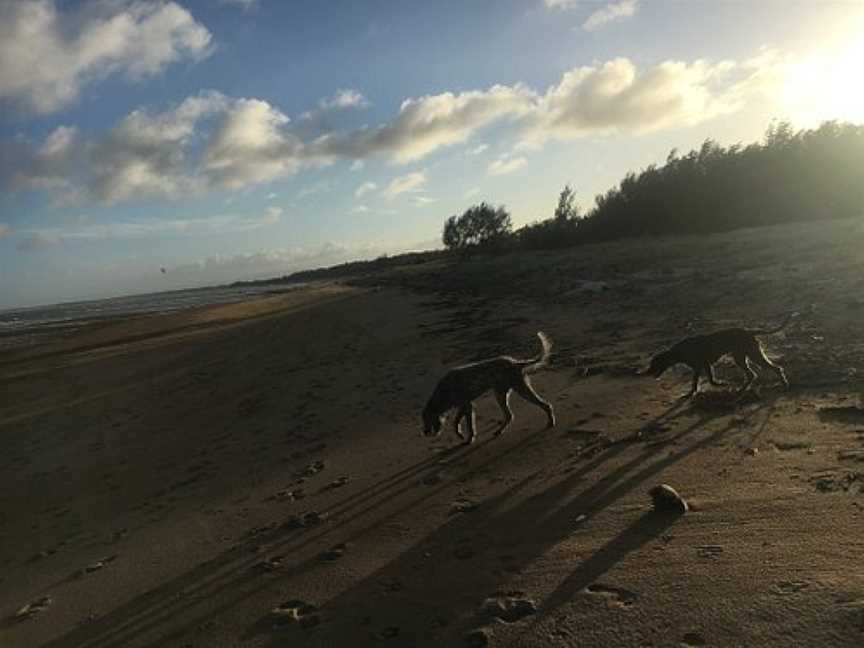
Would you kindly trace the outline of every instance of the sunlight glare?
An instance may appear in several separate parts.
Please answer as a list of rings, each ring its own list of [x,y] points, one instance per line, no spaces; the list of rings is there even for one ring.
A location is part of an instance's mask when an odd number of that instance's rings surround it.
[[[813,126],[828,119],[864,123],[864,82],[861,68],[864,61],[864,28],[858,37],[841,48],[815,53],[803,59],[789,64],[781,91],[781,104],[788,112],[793,122],[803,126]]]

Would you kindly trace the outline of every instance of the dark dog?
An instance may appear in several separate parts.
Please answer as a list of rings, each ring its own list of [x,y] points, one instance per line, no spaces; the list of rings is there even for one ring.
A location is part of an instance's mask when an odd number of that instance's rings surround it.
[[[686,397],[692,397],[698,390],[701,374],[707,373],[710,383],[716,387],[724,384],[716,379],[712,365],[723,356],[731,355],[737,366],[747,374],[747,380],[739,391],[744,392],[749,388],[757,376],[750,363],[769,369],[776,373],[788,389],[789,384],[784,369],[767,358],[757,337],[774,334],[784,329],[798,313],[793,313],[778,327],[768,330],[751,330],[740,328],[723,329],[709,334],[685,338],[670,348],[657,354],[651,359],[649,368],[643,373],[658,378],[670,367],[679,363],[688,365],[693,370],[692,387]]]
[[[504,416],[504,420],[494,435],[499,436],[510,424],[514,417],[509,405],[510,390],[515,391],[526,400],[543,409],[547,416],[548,429],[556,425],[552,406],[538,395],[529,383],[528,375],[547,365],[553,343],[543,332],[537,332],[543,348],[537,357],[527,360],[518,360],[508,356],[502,356],[472,363],[451,369],[438,383],[422,413],[425,436],[436,436],[440,434],[444,421],[444,415],[451,409],[458,409],[454,425],[454,432],[467,443],[473,443],[475,436],[475,414],[472,401],[489,391],[493,391]],[[463,418],[467,419],[469,435],[466,440],[459,426]]]

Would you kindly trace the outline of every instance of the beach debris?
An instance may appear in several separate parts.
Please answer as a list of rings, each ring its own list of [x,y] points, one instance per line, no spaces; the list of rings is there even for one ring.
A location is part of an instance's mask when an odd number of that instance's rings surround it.
[[[678,493],[675,489],[666,484],[661,484],[652,488],[649,492],[655,511],[663,513],[673,513],[682,514],[687,512],[690,508],[687,502]]]
[[[14,616],[15,619],[20,621],[28,619],[46,610],[53,603],[53,599],[49,596],[43,596],[25,605],[17,610]]]
[[[481,607],[481,615],[487,618],[492,618],[499,619],[507,623],[514,623],[526,617],[537,613],[537,608],[536,604],[533,600],[519,596],[514,593],[514,595],[497,596],[485,599]]]
[[[317,612],[317,607],[302,600],[290,600],[282,603],[273,608],[270,613],[269,618],[272,623],[272,630],[279,630],[293,626],[298,626],[304,629],[314,627],[320,623],[320,617],[314,612]]]

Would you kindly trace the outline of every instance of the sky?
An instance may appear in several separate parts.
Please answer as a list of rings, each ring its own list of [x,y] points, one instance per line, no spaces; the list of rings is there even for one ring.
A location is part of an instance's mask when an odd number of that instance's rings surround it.
[[[864,0],[763,0],[759,2],[692,0],[364,0],[0,0],[0,309],[217,284],[286,274],[296,270],[403,251],[438,248],[444,220],[481,201],[507,205],[516,226],[551,216],[561,188],[571,183],[583,212],[630,171],[664,161],[670,150],[688,151],[709,137],[723,144],[757,142],[773,120],[788,120],[802,129],[832,118],[864,123],[864,98],[858,65],[864,58]]]

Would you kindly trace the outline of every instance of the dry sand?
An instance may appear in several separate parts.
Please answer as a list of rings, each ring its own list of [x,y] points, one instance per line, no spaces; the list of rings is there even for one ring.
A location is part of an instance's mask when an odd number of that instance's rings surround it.
[[[458,267],[421,267],[374,278],[384,289],[327,285],[213,309],[132,319],[90,329],[50,346],[18,352],[0,360],[0,646],[131,646],[858,646],[864,644],[864,515],[864,419],[857,371],[863,371],[859,310],[864,237],[857,225],[839,224],[837,231],[800,227],[714,237],[702,247],[682,240],[478,261]],[[558,342],[554,368],[535,377],[537,390],[556,405],[559,426],[544,432],[542,413],[514,397],[515,426],[501,438],[490,438],[498,415],[493,399],[479,401],[480,440],[465,449],[448,433],[431,443],[419,435],[419,410],[445,366],[498,351],[534,354],[538,327]],[[770,323],[790,307],[818,306],[787,331],[766,341],[796,383],[788,393],[767,385],[738,405],[716,389],[688,403],[677,399],[690,385],[685,371],[671,373],[658,382],[632,375],[650,351],[690,330],[730,322]],[[684,516],[653,514],[648,490],[668,482],[691,503]],[[477,279],[493,267],[495,288]]]

